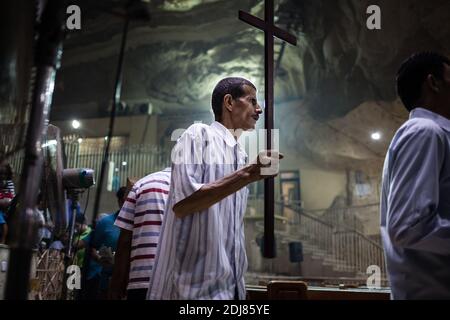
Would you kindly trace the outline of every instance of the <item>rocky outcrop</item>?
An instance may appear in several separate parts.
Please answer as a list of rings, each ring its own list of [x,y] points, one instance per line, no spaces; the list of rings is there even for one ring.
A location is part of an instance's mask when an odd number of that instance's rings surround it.
[[[407,115],[396,99],[395,86],[395,74],[402,60],[415,51],[432,50],[448,53],[450,49],[450,28],[445,27],[450,17],[450,2],[443,0],[420,1],[380,0],[375,1],[361,0],[328,1],[324,0],[288,0],[280,2],[277,13],[278,24],[296,35],[299,41],[297,47],[286,45],[275,81],[275,104],[292,102],[288,114],[276,111],[277,121],[291,131],[286,142],[290,147],[325,165],[344,166],[357,163],[367,166],[368,161],[379,164],[385,153],[389,139]],[[250,78],[263,91],[263,34],[237,19],[237,11],[241,9],[263,17],[263,1],[176,1],[151,1],[152,20],[148,23],[133,23],[130,31],[125,64],[123,98],[129,104],[151,101],[155,109],[164,113],[208,110],[210,93],[217,80],[226,75],[240,75]],[[77,113],[89,117],[104,113],[107,108],[111,94],[119,44],[122,20],[108,17],[106,13],[94,15],[86,6],[89,13],[79,33],[73,32],[66,43],[62,70],[58,75],[53,118],[60,119],[70,113],[71,106],[77,106]],[[382,30],[368,30],[366,26],[366,8],[374,3],[380,6],[382,15]],[[375,143],[370,138],[370,132],[381,129],[384,139]]]

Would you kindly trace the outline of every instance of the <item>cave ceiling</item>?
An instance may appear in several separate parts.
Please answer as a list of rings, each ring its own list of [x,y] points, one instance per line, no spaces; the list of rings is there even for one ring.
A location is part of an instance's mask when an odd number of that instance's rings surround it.
[[[433,50],[448,54],[450,49],[450,0],[379,0],[375,1],[357,0],[285,0],[275,1],[277,26],[288,30],[298,38],[297,46],[286,45],[275,79],[275,105],[294,103],[287,114],[275,114],[279,121],[285,121],[292,130],[288,145],[306,152],[326,163],[338,162],[344,165],[350,160],[360,162],[383,159],[388,140],[374,146],[368,137],[367,130],[385,128],[389,137],[407,116],[396,98],[394,81],[396,71],[400,63],[414,51]],[[135,21],[130,24],[124,67],[122,100],[130,107],[150,102],[157,113],[195,113],[209,110],[210,93],[217,80],[228,75],[239,75],[247,77],[257,85],[262,100],[264,84],[264,42],[263,33],[238,20],[238,10],[243,10],[264,18],[264,1],[248,0],[188,0],[159,0],[146,3],[151,16],[150,21]],[[52,118],[59,121],[73,115],[80,117],[100,117],[107,113],[111,98],[123,24],[123,19],[115,13],[120,12],[125,1],[78,1],[82,14],[82,29],[70,32],[65,42],[61,69],[58,73]],[[366,26],[366,8],[374,3],[382,9],[382,30],[368,30]],[[282,42],[276,41],[275,51],[280,51]]]

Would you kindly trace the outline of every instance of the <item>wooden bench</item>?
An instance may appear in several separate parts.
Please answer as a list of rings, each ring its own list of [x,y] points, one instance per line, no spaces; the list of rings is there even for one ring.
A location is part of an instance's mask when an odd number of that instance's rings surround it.
[[[307,300],[307,292],[308,291],[306,283],[301,281],[270,281],[267,286],[267,296],[269,300]]]
[[[326,287],[308,287],[306,283],[302,281],[270,281],[267,286],[247,286],[247,299],[250,300],[339,300],[343,301],[362,300],[390,300],[390,291],[387,289],[374,290],[376,289],[350,288]]]

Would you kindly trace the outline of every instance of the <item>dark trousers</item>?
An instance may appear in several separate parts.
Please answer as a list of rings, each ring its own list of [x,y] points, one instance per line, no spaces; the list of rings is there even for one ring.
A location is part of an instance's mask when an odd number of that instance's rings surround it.
[[[146,300],[147,293],[147,289],[131,289],[127,290],[127,300]]]

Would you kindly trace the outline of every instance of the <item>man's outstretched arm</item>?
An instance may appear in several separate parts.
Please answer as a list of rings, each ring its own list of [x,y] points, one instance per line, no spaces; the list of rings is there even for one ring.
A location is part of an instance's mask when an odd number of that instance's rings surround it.
[[[261,169],[269,167],[269,164],[283,158],[283,155],[277,153],[272,156],[265,156],[262,162],[268,165],[263,165],[259,160],[255,163],[249,165],[231,174],[211,183],[203,185],[201,188],[188,197],[175,204],[173,211],[178,218],[182,218],[194,213],[199,212],[206,209],[251,183],[262,179],[276,176],[278,174],[266,175],[261,175]]]

